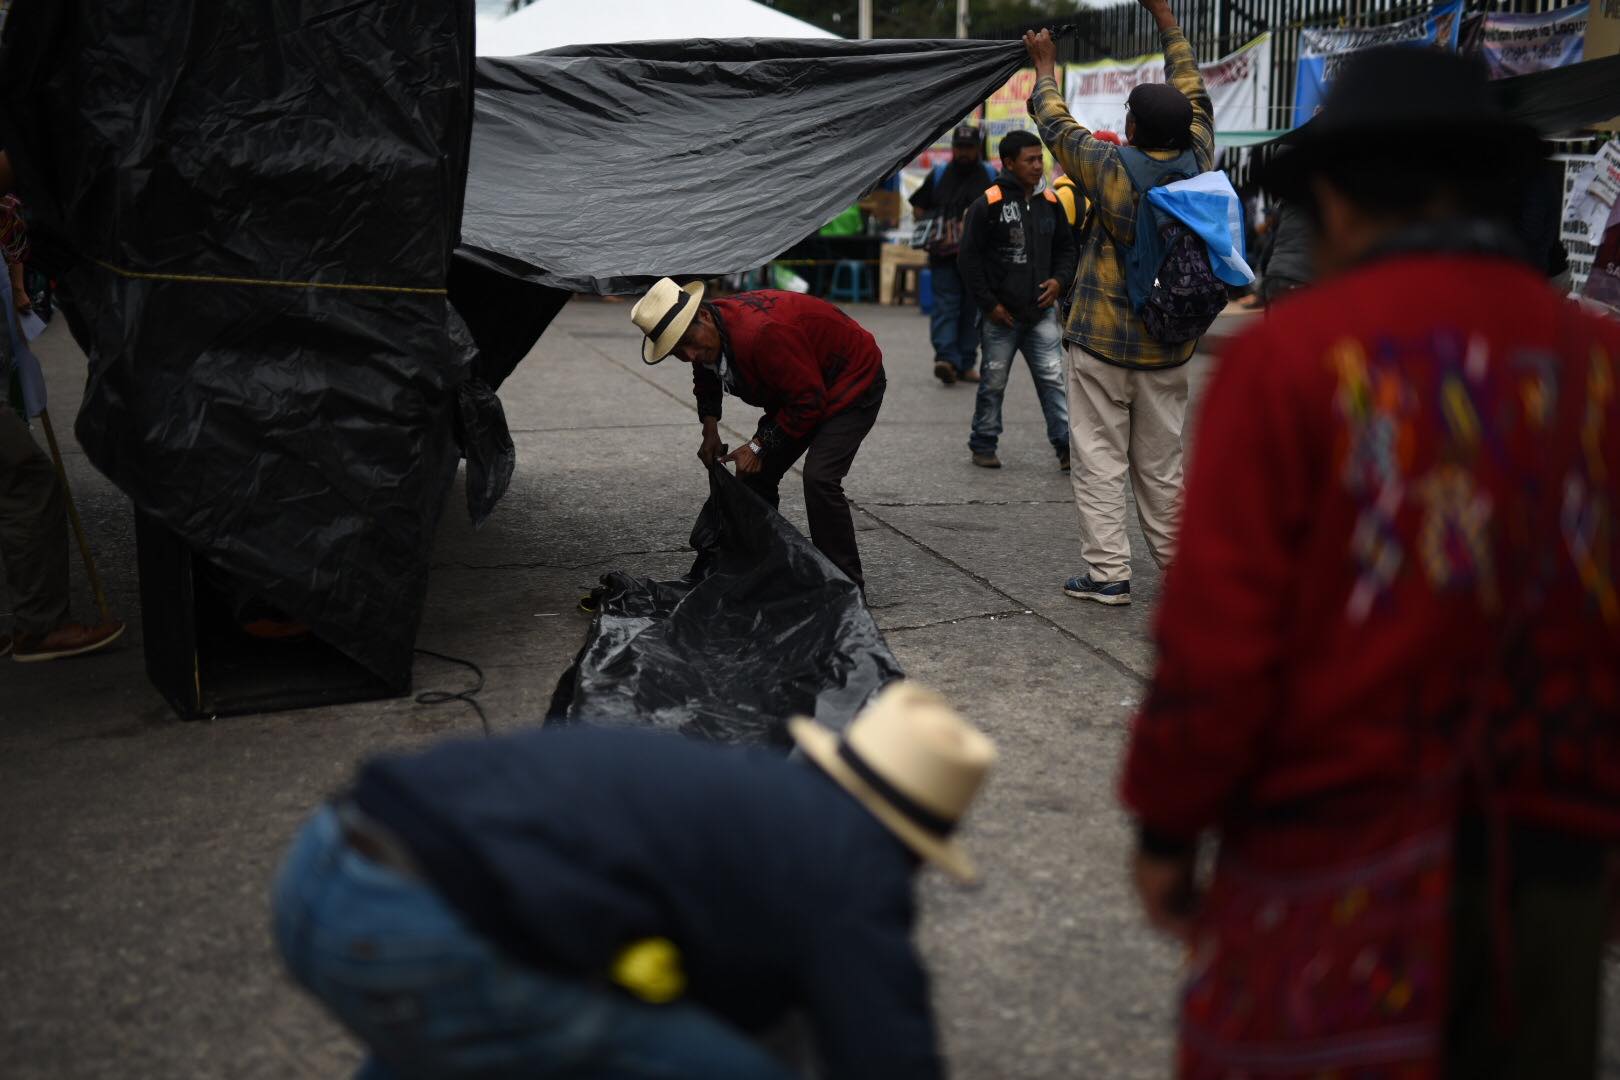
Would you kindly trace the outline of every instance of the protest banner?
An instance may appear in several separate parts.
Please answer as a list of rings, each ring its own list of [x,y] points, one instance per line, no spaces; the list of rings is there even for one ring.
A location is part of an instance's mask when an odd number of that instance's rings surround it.
[[[997,163],[1001,138],[1013,130],[1022,130],[1037,134],[1035,122],[1028,115],[1027,101],[1034,89],[1037,80],[1034,68],[1020,70],[987,100],[984,109],[987,159],[993,164]],[[1042,149],[1048,173],[1052,171],[1053,159],[1048,151]],[[1060,91],[1063,84],[1063,70],[1056,72]]]
[[[1213,104],[1217,129],[1223,131],[1260,131],[1269,128],[1267,109],[1271,90],[1272,36],[1268,31],[1227,56],[1199,67]],[[1066,65],[1067,107],[1078,122],[1092,130],[1108,130],[1124,135],[1126,98],[1138,84],[1165,81],[1163,54],[1152,54],[1133,58]]]
[[[1434,8],[1428,13],[1378,27],[1339,29],[1301,29],[1300,34],[1293,125],[1297,127],[1309,121],[1319,107],[1339,65],[1350,56],[1365,49],[1392,44],[1429,45],[1455,50],[1458,44],[1462,6],[1461,0],[1451,0]]]
[[[1598,243],[1588,277],[1581,290],[1581,295],[1620,311],[1620,201],[1611,210]]]
[[[1464,42],[1464,51],[1476,54],[1485,62],[1492,79],[1531,73],[1580,62],[1584,56],[1589,4],[1584,3],[1571,7],[1537,14],[1483,13],[1474,17],[1476,25],[1469,28],[1469,39]]]
[[[1568,179],[1568,197],[1561,235],[1564,240],[1584,242],[1596,246],[1603,235],[1613,209],[1620,201],[1620,140],[1610,140],[1599,150],[1590,163],[1578,165]]]

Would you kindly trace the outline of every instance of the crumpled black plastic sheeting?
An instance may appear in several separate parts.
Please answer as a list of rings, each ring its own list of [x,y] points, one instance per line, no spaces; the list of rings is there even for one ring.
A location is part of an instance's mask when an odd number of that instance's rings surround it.
[[[89,358],[89,378],[75,433],[92,461],[146,512],[250,589],[392,684],[406,685],[426,588],[431,542],[458,461],[457,428],[490,447],[470,495],[490,506],[503,473],[499,404],[487,390],[464,397],[475,344],[443,292],[459,223],[471,120],[472,4],[402,0],[19,0],[10,10],[0,64],[0,125],[45,257],[55,264],[70,325]]]
[[[711,492],[690,537],[699,557],[685,579],[660,582],[619,572],[607,574],[595,595],[600,606],[583,649],[560,681],[551,705],[551,721],[662,727],[709,740],[789,748],[786,720],[802,714],[840,730],[880,688],[904,674],[853,583],[835,568],[799,531],[717,464],[710,469]]]
[[[493,271],[576,292],[636,292],[660,277],[716,276],[758,267],[814,231],[924,149],[1028,62],[1020,41],[744,39],[668,41],[568,47],[516,58],[481,58],[477,61],[475,116],[462,243],[457,256]]]

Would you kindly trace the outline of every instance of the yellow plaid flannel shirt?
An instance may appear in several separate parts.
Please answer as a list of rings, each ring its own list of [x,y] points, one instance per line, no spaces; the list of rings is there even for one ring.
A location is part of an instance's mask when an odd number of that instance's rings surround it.
[[[1168,346],[1149,337],[1142,322],[1130,307],[1120,244],[1133,242],[1138,199],[1115,145],[1096,138],[1072,117],[1055,82],[1048,77],[1038,81],[1027,108],[1049,150],[1091,201],[1094,219],[1081,252],[1065,338],[1101,360],[1129,368],[1159,368],[1183,363],[1190,358],[1197,342]],[[1193,106],[1192,147],[1200,170],[1211,169],[1214,151],[1213,109],[1190,45],[1179,27],[1161,33],[1168,83],[1184,93]],[[1146,151],[1160,161],[1176,157],[1176,151]]]

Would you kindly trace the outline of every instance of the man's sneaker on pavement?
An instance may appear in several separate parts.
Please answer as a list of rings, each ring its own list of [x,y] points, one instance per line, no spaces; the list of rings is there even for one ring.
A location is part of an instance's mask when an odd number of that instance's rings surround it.
[[[16,637],[13,643],[13,659],[17,662],[42,662],[92,653],[112,644],[124,633],[125,625],[117,621],[92,627],[74,623],[64,625],[44,635]]]
[[[1071,471],[1071,456],[1068,448],[1059,449],[1057,454],[1060,471],[1067,473]]]
[[[1131,603],[1129,581],[1101,583],[1095,581],[1088,575],[1070,578],[1064,586],[1064,593],[1071,597],[1088,599],[1109,605],[1122,605]]]
[[[957,372],[955,366],[944,360],[937,360],[934,366],[934,374],[945,386],[953,385],[957,380]]]
[[[984,468],[999,469],[1002,465],[997,455],[993,452],[984,453],[972,452],[972,463],[976,466]]]
[[[976,383],[980,382],[980,375],[977,369],[969,369],[969,370],[957,372],[957,378],[961,381],[971,383]]]

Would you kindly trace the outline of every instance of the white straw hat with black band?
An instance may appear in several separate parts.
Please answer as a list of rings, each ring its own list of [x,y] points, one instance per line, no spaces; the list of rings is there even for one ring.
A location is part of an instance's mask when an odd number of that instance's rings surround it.
[[[671,279],[662,278],[653,285],[631,310],[631,320],[645,335],[642,351],[643,363],[655,364],[666,358],[673,350],[692,322],[704,295],[704,284],[698,281],[681,287]]]
[[[793,718],[788,729],[805,755],[845,789],[912,850],[965,882],[977,879],[972,862],[953,835],[997,757],[992,741],[961,718],[940,695],[907,680],[887,686],[851,723],[841,736],[805,717]]]

